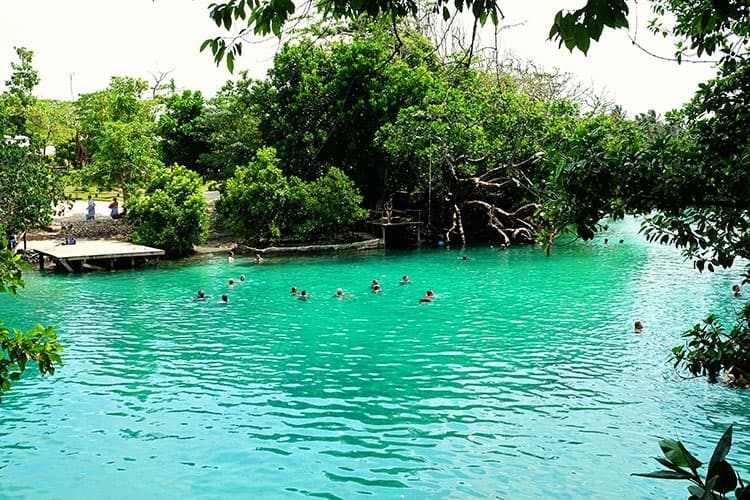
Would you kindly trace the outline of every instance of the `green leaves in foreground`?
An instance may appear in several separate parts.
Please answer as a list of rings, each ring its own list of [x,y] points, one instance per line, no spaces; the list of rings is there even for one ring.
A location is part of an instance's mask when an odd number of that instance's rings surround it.
[[[34,328],[26,332],[16,329],[9,330],[0,321],[0,402],[4,393],[10,390],[12,382],[18,381],[30,361],[36,362],[41,374],[47,374],[54,375],[55,365],[62,366],[62,361],[58,353],[64,350],[57,339],[53,328],[37,324]]]
[[[669,439],[662,439],[659,444],[665,458],[653,457],[658,463],[667,468],[647,473],[636,473],[631,475],[660,479],[687,480],[695,484],[688,487],[690,495],[688,500],[712,500],[725,499],[728,492],[735,491],[735,497],[739,500],[750,499],[750,487],[745,487],[733,468],[726,460],[732,441],[732,425],[724,433],[717,444],[710,460],[705,481],[699,475],[698,470],[703,464],[690,453],[680,441]]]

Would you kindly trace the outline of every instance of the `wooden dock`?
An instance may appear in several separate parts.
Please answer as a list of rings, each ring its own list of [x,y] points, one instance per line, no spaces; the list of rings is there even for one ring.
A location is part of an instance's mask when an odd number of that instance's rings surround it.
[[[39,255],[39,261],[40,269],[44,269],[46,257],[69,272],[73,272],[87,269],[94,270],[114,269],[125,264],[135,268],[136,262],[153,258],[158,262],[159,258],[165,254],[164,250],[115,240],[79,240],[73,245],[65,245],[57,242],[53,244],[32,244],[37,242],[29,241],[29,248],[35,250]]]

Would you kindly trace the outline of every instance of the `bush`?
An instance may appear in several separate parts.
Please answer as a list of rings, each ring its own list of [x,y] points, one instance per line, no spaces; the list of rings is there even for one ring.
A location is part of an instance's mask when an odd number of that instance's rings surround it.
[[[288,177],[284,176],[273,148],[264,148],[259,150],[254,161],[247,166],[237,168],[233,177],[228,180],[221,199],[217,203],[217,211],[225,226],[235,234],[248,240],[274,240],[284,237],[307,238],[339,233],[367,214],[359,205],[362,198],[351,180],[339,169],[331,167],[324,176],[315,181],[307,183],[295,176]]]
[[[174,165],[173,167],[156,169],[152,178],[134,201],[129,202],[127,218],[134,226],[132,237],[135,242],[161,248],[170,256],[185,256],[193,251],[193,245],[203,243],[208,235],[209,219],[207,205],[202,193],[202,179],[198,174],[182,166]]]
[[[750,377],[750,302],[737,314],[737,322],[729,333],[719,324],[718,319],[715,315],[711,315],[701,324],[696,324],[691,330],[684,332],[685,343],[672,349],[671,358],[674,362],[675,369],[680,367],[688,371],[694,376],[708,376],[709,382],[715,382],[722,369],[727,370],[733,367],[741,372],[746,378]]]
[[[258,151],[255,160],[246,166],[237,167],[234,176],[227,180],[225,190],[216,205],[216,210],[226,228],[245,239],[275,239],[281,236],[288,204],[289,190],[289,182],[278,166],[275,149],[271,148],[263,148]]]

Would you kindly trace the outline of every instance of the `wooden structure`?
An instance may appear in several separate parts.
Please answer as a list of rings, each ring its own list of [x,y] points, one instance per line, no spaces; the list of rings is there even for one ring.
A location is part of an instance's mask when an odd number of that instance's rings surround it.
[[[117,267],[123,267],[123,264],[135,267],[137,260],[147,260],[154,257],[158,263],[159,258],[165,254],[164,250],[115,240],[78,240],[76,244],[70,245],[57,244],[52,246],[38,247],[33,249],[39,254],[39,266],[43,271],[45,263],[45,256],[69,272],[73,272],[87,269],[96,270],[113,269]]]
[[[383,215],[370,221],[373,227],[380,226],[383,245],[386,249],[390,247],[399,246],[408,246],[409,237],[407,233],[416,232],[416,246],[421,245],[421,226],[424,224],[419,220],[414,220],[406,215],[406,211],[392,211],[389,218]]]

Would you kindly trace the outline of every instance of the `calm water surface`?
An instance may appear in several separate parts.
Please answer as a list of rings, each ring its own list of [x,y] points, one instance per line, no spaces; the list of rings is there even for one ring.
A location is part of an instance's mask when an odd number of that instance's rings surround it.
[[[231,265],[220,254],[155,269],[74,275],[27,273],[27,287],[18,298],[0,295],[0,316],[13,326],[27,328],[36,321],[54,325],[65,348],[65,367],[49,379],[30,372],[5,398],[0,409],[0,498],[289,498],[309,496],[332,498],[686,498],[686,484],[631,477],[629,473],[655,470],[659,436],[678,437],[705,461],[727,424],[735,424],[735,442],[730,458],[749,480],[750,391],[724,389],[698,380],[681,380],[665,362],[669,348],[679,343],[680,333],[712,311],[728,318],[743,304],[729,293],[741,270],[699,275],[671,249],[644,243],[631,222],[610,229],[610,244],[577,242],[557,247],[552,258],[545,258],[538,248],[435,250],[401,253],[268,259],[259,267],[240,257]],[[307,290],[313,298],[303,303],[289,294],[291,285]],[[439,295],[432,305],[417,302],[429,287]],[[644,321],[647,332],[639,337],[631,332],[635,319]],[[190,300],[200,287],[212,297],[204,303]],[[227,280],[245,273],[247,281],[229,289]],[[384,292],[375,296],[367,286],[376,277]],[[352,297],[338,301],[331,296],[341,286]],[[414,284],[398,286],[401,275],[409,274]],[[216,303],[223,292],[231,298],[227,306]]]

